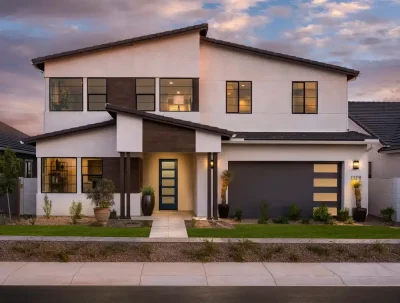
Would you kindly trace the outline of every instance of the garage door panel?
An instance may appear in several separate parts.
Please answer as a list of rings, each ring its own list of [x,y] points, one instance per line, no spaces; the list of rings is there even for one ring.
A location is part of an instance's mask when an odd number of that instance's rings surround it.
[[[268,203],[269,207],[269,217],[275,217],[289,214],[289,205],[294,203],[303,210],[302,215],[307,216],[312,216],[314,185],[313,187],[314,169],[313,163],[289,162],[228,162],[228,168],[233,174],[234,178],[228,189],[228,202],[230,205],[230,212],[232,216],[236,209],[242,209],[244,218],[259,218],[261,202],[264,201]]]

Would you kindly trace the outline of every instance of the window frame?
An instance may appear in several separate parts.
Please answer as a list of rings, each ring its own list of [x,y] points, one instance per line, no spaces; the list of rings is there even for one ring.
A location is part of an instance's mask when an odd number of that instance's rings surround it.
[[[164,78],[159,78],[159,112],[163,112],[182,113],[186,113],[193,112],[192,109],[193,102],[194,100],[193,95],[194,97],[194,87],[193,80],[198,78],[175,77],[162,77]],[[161,80],[176,80],[191,80],[192,82],[192,98],[190,106],[191,110],[189,111],[165,111],[161,110]]]
[[[135,94],[136,110],[140,111],[151,112],[155,112],[156,110],[156,78],[152,77],[136,77],[135,80]],[[154,81],[154,94],[149,94],[137,93],[137,80],[140,79],[153,79]],[[139,95],[146,95],[154,96],[154,110],[139,110],[138,107],[138,100],[137,96]]]
[[[78,189],[77,182],[76,182],[75,185],[75,192],[53,192],[49,192],[43,191],[43,160],[46,159],[75,159],[76,165],[76,180],[77,181],[78,171],[77,172],[78,164],[77,157],[59,157],[51,156],[49,157],[41,157],[40,174],[41,189],[41,193],[52,194],[72,194],[77,193],[77,187]]]
[[[103,179],[104,171],[104,162],[102,157],[82,157],[81,160],[81,193],[86,193],[83,190],[83,176],[99,176],[97,175],[83,174],[83,159],[92,159],[101,160],[101,169],[102,167],[101,179]]]
[[[84,104],[84,95],[83,86],[84,82],[83,77],[49,77],[49,86],[48,90],[49,94],[49,112],[83,112],[84,110],[83,106]],[[81,79],[82,81],[82,109],[80,110],[74,110],[62,111],[52,110],[51,97],[51,92],[50,94],[51,86],[51,79]]]
[[[291,99],[292,114],[301,114],[301,115],[305,114],[309,114],[313,115],[318,114],[319,105],[318,107],[319,101],[319,88],[318,81],[292,81],[292,101]],[[306,110],[306,106],[305,99],[306,101],[305,87],[306,83],[316,83],[316,112],[314,113],[307,113]],[[294,99],[294,92],[293,85],[296,83],[302,83],[304,86],[304,90],[303,101],[304,107],[303,112],[294,112],[293,97]]]
[[[227,80],[226,83],[225,91],[226,99],[226,114],[252,114],[252,101],[253,97],[252,90],[252,81],[242,80]],[[250,112],[240,112],[240,99],[239,101],[240,95],[240,87],[239,83],[241,82],[249,82],[250,84]],[[238,111],[236,112],[228,112],[228,96],[227,92],[228,88],[227,89],[228,83],[229,82],[236,82],[238,85]]]
[[[33,178],[33,162],[35,162],[31,159],[25,159],[24,162],[24,178],[29,178]],[[28,170],[27,163],[31,163],[31,176],[29,177],[27,175]]]
[[[370,160],[368,163],[368,178],[371,179],[372,177],[372,163]]]
[[[107,78],[103,77],[89,77],[91,78],[87,78],[86,89],[87,87],[87,103],[86,101],[87,107],[87,111],[100,112],[106,111],[105,107],[103,110],[90,110],[89,103],[89,96],[92,95],[99,95],[103,96],[104,95],[106,96],[106,100],[105,104],[107,104],[108,99],[107,86]],[[106,80],[106,93],[104,94],[99,94],[89,93],[89,80],[91,79],[102,79]]]

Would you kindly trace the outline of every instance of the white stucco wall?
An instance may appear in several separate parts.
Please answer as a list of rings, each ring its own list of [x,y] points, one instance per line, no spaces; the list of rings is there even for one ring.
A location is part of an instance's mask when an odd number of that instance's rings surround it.
[[[221,152],[221,136],[207,132],[196,130],[196,152]]]
[[[369,213],[377,216],[381,216],[380,210],[392,206],[396,212],[393,218],[396,222],[400,222],[400,178],[391,178],[387,179],[379,178],[370,178],[369,181]]]
[[[306,66],[266,58],[242,52],[229,50],[225,48],[218,47],[206,42],[201,42],[200,53],[200,101],[201,123],[208,124],[235,131],[346,131],[348,118],[347,77],[344,75]],[[252,81],[252,114],[226,114],[226,80],[237,81]],[[292,81],[318,81],[318,114],[292,114]]]
[[[143,123],[141,118],[138,118],[131,115],[122,114],[118,114],[117,119],[117,152],[143,152]]]
[[[200,153],[195,155],[195,166],[196,170],[195,179],[195,204],[194,213],[199,217],[207,217],[207,154]]]
[[[362,193],[362,207],[368,208],[368,156],[364,145],[276,145],[244,144],[223,144],[222,151],[218,161],[218,174],[220,175],[224,169],[228,169],[228,161],[308,161],[313,162],[322,161],[337,161],[342,162],[342,186],[343,190],[342,203],[342,207],[347,207],[350,209],[355,206],[355,201],[354,192],[351,186],[351,176],[361,176],[363,184]],[[355,170],[352,169],[353,160],[360,160],[360,170]],[[220,204],[220,183],[218,187],[219,192],[218,195]]]

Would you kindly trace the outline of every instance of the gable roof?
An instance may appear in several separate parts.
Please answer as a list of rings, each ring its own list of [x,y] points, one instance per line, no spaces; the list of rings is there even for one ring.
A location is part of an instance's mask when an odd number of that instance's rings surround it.
[[[226,138],[229,138],[235,133],[228,130],[188,121],[164,116],[150,113],[144,111],[140,111],[124,107],[114,105],[110,104],[106,104],[106,109],[113,118],[116,118],[116,113],[123,113],[133,115],[139,117],[143,119],[177,126],[196,130],[200,130],[217,134],[222,136]]]
[[[21,140],[28,137],[28,135],[0,121],[0,149],[4,149],[9,147],[15,152],[19,153],[23,153],[35,155],[35,147],[23,144],[21,144]]]
[[[347,132],[238,132],[235,138],[241,138],[245,140],[260,140],[283,141],[285,140],[290,141],[363,141],[371,139],[374,139],[374,137],[363,134],[353,131]]]
[[[147,35],[132,38],[98,45],[63,52],[36,58],[32,59],[31,61],[34,66],[43,71],[44,71],[44,62],[51,59],[55,59],[64,57],[74,55],[115,47],[122,46],[129,46],[135,43],[144,41],[157,39],[159,38],[172,36],[193,31],[200,31],[200,35],[205,36],[208,30],[208,24],[206,23],[196,25],[163,32]]]
[[[381,144],[385,146],[382,150],[393,150],[400,149],[400,102],[349,102],[349,118],[355,123],[367,132],[380,140]]]

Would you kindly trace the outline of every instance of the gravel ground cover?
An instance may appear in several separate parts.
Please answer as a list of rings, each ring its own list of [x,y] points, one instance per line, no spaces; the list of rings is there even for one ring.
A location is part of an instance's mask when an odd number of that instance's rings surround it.
[[[215,243],[206,241],[202,243],[96,243],[90,242],[19,242],[7,241],[1,242],[0,251],[0,261],[82,262],[261,262],[388,262],[400,262],[400,245],[382,244],[378,242],[374,244],[259,244],[246,240],[237,243]]]

